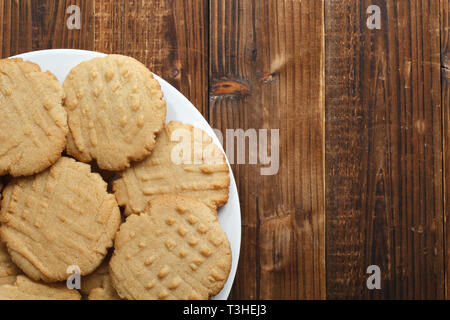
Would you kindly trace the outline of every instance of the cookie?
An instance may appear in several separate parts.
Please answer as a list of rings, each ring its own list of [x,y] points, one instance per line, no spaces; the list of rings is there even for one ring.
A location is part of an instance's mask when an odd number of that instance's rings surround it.
[[[82,275],[86,275],[94,271],[100,264],[113,244],[113,238],[119,226],[121,217],[117,203],[113,195],[106,193],[107,185],[98,174],[92,173],[88,164],[81,163],[69,158],[63,157],[57,163],[47,170],[35,176],[12,180],[4,190],[0,216],[0,236],[5,243],[13,261],[28,276],[34,280],[42,280],[49,282],[66,280],[68,276],[67,269],[71,266],[79,266]]]
[[[4,243],[0,242],[0,286],[6,284],[14,284],[15,280],[16,280],[16,276],[22,274],[22,273],[13,263],[7,251],[6,247]]]
[[[218,221],[215,211],[196,199],[174,195],[165,195],[152,199],[145,211],[139,215],[130,215],[120,228],[115,241],[115,250],[110,262],[110,273],[112,282],[118,293],[122,298],[143,300],[164,299],[207,299],[219,293],[227,280],[230,271],[232,259],[230,245],[228,240]]]
[[[150,71],[142,64],[133,58],[119,55],[111,55],[83,62],[72,69],[63,84],[66,95],[65,106],[68,113],[68,122],[70,130],[67,149],[67,153],[84,162],[89,162],[95,159],[101,169],[116,171],[122,170],[129,167],[131,161],[138,161],[145,158],[155,146],[155,138],[162,128],[166,117],[166,103],[162,100],[163,94],[159,84]]]
[[[83,277],[81,287],[81,292],[86,295],[87,295],[89,300],[118,300],[120,299],[111,283],[111,279],[109,273],[109,262],[110,261],[106,260],[91,274],[85,277]]]
[[[178,122],[170,122],[157,138],[157,144],[151,155],[139,163],[135,163],[129,168],[120,173],[121,178],[114,181],[113,190],[120,206],[125,206],[125,215],[142,212],[148,201],[159,195],[173,193],[193,197],[203,202],[210,207],[215,209],[225,204],[228,198],[230,180],[229,169],[223,154],[208,135],[198,128]]]
[[[67,114],[62,105],[64,92],[59,82],[54,75],[49,72],[41,72],[39,65],[20,59],[5,59],[0,61],[0,175],[10,174],[15,177],[36,174],[48,168],[58,160],[66,145],[66,136],[68,132]]]
[[[37,283],[24,276],[18,276],[13,284],[5,285],[0,285],[0,300],[80,300],[81,296],[77,290],[70,290],[63,284],[49,284]]]

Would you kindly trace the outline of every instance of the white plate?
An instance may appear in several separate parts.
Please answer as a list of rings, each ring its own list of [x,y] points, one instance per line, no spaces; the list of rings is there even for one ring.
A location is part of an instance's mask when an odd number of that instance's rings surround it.
[[[222,227],[230,240],[232,252],[232,266],[230,275],[223,289],[214,299],[219,300],[224,300],[228,298],[235,276],[236,271],[239,258],[241,235],[241,219],[239,199],[234,177],[230,167],[230,195],[228,203],[219,210],[219,220]],[[39,65],[43,71],[51,71],[59,80],[62,83],[70,70],[80,62],[105,55],[101,53],[81,50],[63,49],[30,52],[16,56],[33,62]],[[159,82],[164,93],[167,104],[167,121],[176,120],[191,124],[202,129],[213,137],[216,144],[220,146],[219,141],[208,123],[188,99],[166,81],[155,75],[155,77]]]

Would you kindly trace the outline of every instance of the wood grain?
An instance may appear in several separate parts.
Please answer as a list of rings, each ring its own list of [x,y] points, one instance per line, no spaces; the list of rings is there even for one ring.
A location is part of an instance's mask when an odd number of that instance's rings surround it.
[[[96,51],[129,55],[141,61],[154,72],[168,81],[184,94],[207,118],[208,114],[208,30],[207,0],[158,0],[148,1],[142,0],[130,1],[122,0],[118,1],[98,0],[95,4],[95,47]]]
[[[444,250],[445,260],[445,288],[446,300],[450,299],[450,222],[449,218],[450,212],[450,193],[449,195],[450,186],[450,115],[450,53],[449,12],[450,4],[449,0],[440,0],[441,16],[441,70],[442,94],[443,126],[443,135],[444,149],[443,147],[444,163],[444,212],[445,252]]]
[[[2,23],[0,23],[0,53],[1,57],[7,57],[26,52],[54,48],[70,48],[94,50],[94,38],[93,25],[94,9],[92,0],[48,0],[42,1],[22,0],[18,1],[8,0],[2,0],[0,3],[0,16]],[[81,12],[81,29],[69,30],[66,26],[66,21],[69,17],[65,10],[71,5],[79,5]]]
[[[410,298],[421,299],[443,298],[444,292],[442,149],[442,115],[440,91],[439,2],[434,0],[395,1],[391,0],[362,1],[356,0],[343,1],[327,0],[325,8],[326,47],[326,175],[327,251],[327,298],[396,299]],[[382,289],[369,291],[366,286],[366,268],[371,265],[379,265],[382,272]],[[382,10],[382,30],[369,30],[366,26],[366,9],[374,3]]]
[[[280,129],[280,170],[276,176],[260,176],[260,166],[233,165],[240,195],[243,224],[242,243],[239,269],[231,298],[258,299],[320,299],[325,297],[324,234],[324,165],[323,150],[324,128],[323,122],[324,108],[322,95],[323,75],[323,2],[314,0],[264,1],[247,1],[210,0],[210,119],[213,126],[222,130],[236,128],[248,129],[255,128]]]
[[[441,21],[441,63],[443,68],[450,69],[450,34],[449,29],[450,23],[449,19],[450,11],[450,0],[440,0],[441,18],[440,23]]]

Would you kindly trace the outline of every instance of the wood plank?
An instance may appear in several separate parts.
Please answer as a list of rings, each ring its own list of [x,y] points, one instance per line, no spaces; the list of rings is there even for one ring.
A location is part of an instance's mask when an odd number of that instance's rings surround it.
[[[9,0],[2,0],[0,3],[0,17],[2,22],[0,28],[0,41],[1,39],[0,53],[2,58],[8,57],[22,52],[31,51],[32,45],[32,35],[31,4],[30,6],[31,1],[27,1],[21,2]]]
[[[116,1],[100,0],[95,2],[95,49],[100,52],[122,54],[132,56],[145,64],[154,72],[168,81],[184,94],[207,118],[208,115],[208,45],[207,0],[161,0],[147,1],[143,0],[131,1],[122,0]]]
[[[0,42],[1,40],[0,53],[1,57],[7,57],[21,53],[37,50],[56,48],[75,48],[92,50],[94,45],[93,20],[93,11],[94,9],[92,0],[51,0],[37,1],[25,0],[21,1],[3,0],[0,3],[0,17],[2,22],[0,25]],[[81,30],[75,29],[69,30],[65,24],[70,15],[66,13],[66,9],[71,5],[77,5],[80,7],[81,19]]]
[[[279,129],[280,167],[278,175],[262,176],[260,172],[261,165],[233,165],[240,195],[243,223],[241,254],[238,272],[231,297],[238,299],[320,299],[325,297],[324,224],[324,157],[323,44],[323,2],[314,0],[261,1],[235,0],[210,0],[210,119],[213,126],[225,133],[225,129]]]
[[[327,293],[327,298],[390,299],[431,299],[444,297],[442,146],[442,115],[440,91],[439,2],[434,0],[397,1],[393,0],[352,0],[346,1],[326,0],[325,10],[326,44],[326,137]],[[366,10],[372,3],[381,7],[382,19],[381,30],[369,30],[366,25]],[[382,290],[368,290],[366,268],[371,265],[379,265],[382,273]]]
[[[443,126],[444,150],[444,196],[445,204],[444,208],[445,228],[444,230],[445,234],[444,241],[445,239],[445,289],[446,299],[450,299],[450,244],[450,223],[449,219],[450,209],[450,196],[449,194],[450,186],[450,131],[450,51],[449,15],[450,0],[440,0],[441,16],[441,70],[442,92]]]
[[[450,0],[440,0],[441,16],[441,63],[443,68],[450,69],[450,34],[449,29],[450,23],[449,19],[450,11]]]

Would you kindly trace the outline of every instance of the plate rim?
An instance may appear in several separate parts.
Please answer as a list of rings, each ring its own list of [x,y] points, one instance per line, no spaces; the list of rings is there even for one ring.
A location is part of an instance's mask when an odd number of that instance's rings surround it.
[[[237,216],[239,223],[236,230],[232,231],[238,234],[237,239],[232,239],[237,242],[234,253],[232,250],[232,264],[229,276],[223,288],[219,294],[212,298],[214,300],[222,299],[227,301],[234,283],[240,258],[240,253],[242,241],[242,217],[240,205],[239,194],[237,187],[235,178],[229,161],[223,148],[215,134],[213,134],[212,137],[214,141],[223,152],[229,168],[230,176],[230,186],[229,193],[233,192],[236,197],[237,205]],[[107,56],[107,53],[81,49],[72,49],[60,48],[58,49],[45,49],[26,52],[9,57],[8,59],[13,58],[20,58],[30,60],[37,56],[60,53],[67,54],[81,54],[93,56]],[[201,112],[196,108],[192,102],[170,83],[160,76],[152,72],[156,79],[165,87],[171,90],[174,94],[178,95],[191,110],[197,113],[197,117],[201,117],[204,123],[208,128],[210,132],[207,134],[213,133],[213,129],[207,120],[203,116]],[[222,208],[218,208],[218,215],[221,209]]]

